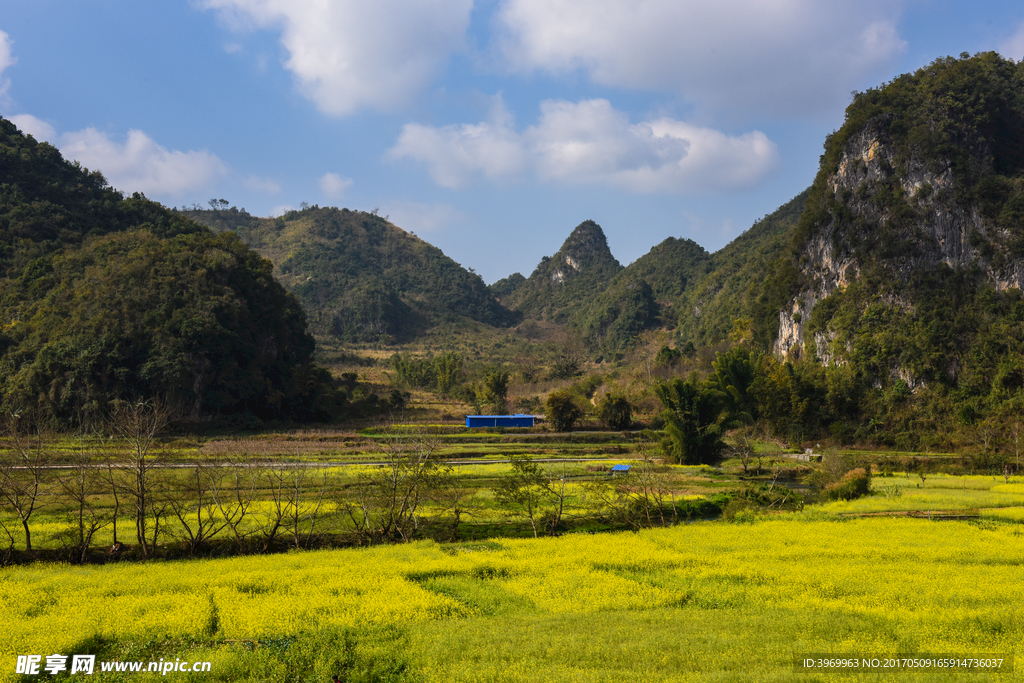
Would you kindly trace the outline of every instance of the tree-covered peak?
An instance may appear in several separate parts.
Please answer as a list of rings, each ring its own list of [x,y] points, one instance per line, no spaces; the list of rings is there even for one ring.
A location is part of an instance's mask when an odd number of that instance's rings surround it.
[[[608,245],[606,236],[600,225],[591,220],[586,220],[572,231],[554,258],[555,261],[564,263],[576,271],[593,267],[617,269],[621,267],[619,263],[614,257]]]
[[[274,263],[276,277],[301,301],[306,310],[314,333],[322,339],[350,342],[389,340],[403,342],[410,341],[438,324],[467,320],[504,327],[516,318],[498,302],[479,275],[463,267],[434,246],[372,212],[355,211],[345,208],[310,206],[273,218],[255,218],[234,209],[192,210],[186,214],[216,230],[230,230]]]
[[[883,85],[854,95],[842,127],[827,138],[822,161],[793,245],[797,252],[837,214],[834,189],[836,173],[848,174],[877,157],[884,158],[880,178],[871,178],[877,186],[891,185],[890,191],[876,192],[869,186],[865,188],[884,210],[896,206],[911,185],[921,185],[910,175],[925,171],[932,176],[949,176],[949,200],[964,208],[975,205],[1010,229],[1020,221],[1024,200],[1018,180],[1024,175],[1024,64],[1005,59],[995,52],[941,58],[913,73],[904,74]],[[906,218],[909,225],[916,218],[898,205],[895,219]],[[856,149],[867,139],[876,148],[857,155]],[[863,164],[857,164],[854,156],[860,156]],[[931,183],[925,192],[937,189]]]

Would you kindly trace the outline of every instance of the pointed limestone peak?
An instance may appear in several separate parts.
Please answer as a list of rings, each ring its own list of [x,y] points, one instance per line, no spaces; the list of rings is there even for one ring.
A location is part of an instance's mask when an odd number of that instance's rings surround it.
[[[554,259],[559,265],[577,272],[595,269],[610,269],[616,272],[621,267],[610,251],[606,237],[600,225],[591,220],[586,220],[574,229],[564,243]]]

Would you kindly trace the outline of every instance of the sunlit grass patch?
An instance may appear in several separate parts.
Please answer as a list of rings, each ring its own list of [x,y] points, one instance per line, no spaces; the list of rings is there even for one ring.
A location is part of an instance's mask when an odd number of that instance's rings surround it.
[[[979,511],[982,517],[1004,520],[1008,520],[1016,522],[1024,522],[1024,507],[1009,507],[1007,508],[1002,508],[983,510]]]
[[[928,510],[975,510],[979,508],[1002,507],[1011,507],[1024,505],[1024,495],[973,489],[959,490],[951,488],[921,488],[905,487],[899,497],[888,497],[880,495],[870,496],[847,501],[832,501],[814,506],[821,511],[833,513],[859,513]]]
[[[1005,481],[1001,476],[997,478],[990,475],[963,475],[927,474],[923,482],[918,475],[912,474],[905,478],[925,485],[929,488],[937,488],[985,490],[995,490],[996,486],[1001,485],[1006,486]],[[1024,495],[1024,483],[1015,491]],[[1006,488],[1005,492],[1016,492]]]

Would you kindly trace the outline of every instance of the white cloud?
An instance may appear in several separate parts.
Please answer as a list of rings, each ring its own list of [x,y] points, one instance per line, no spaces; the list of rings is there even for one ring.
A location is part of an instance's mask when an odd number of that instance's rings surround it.
[[[262,178],[255,176],[248,176],[242,180],[242,186],[251,191],[267,194],[277,194],[281,189],[280,184],[272,179]]]
[[[689,190],[707,190],[751,187],[762,181],[777,166],[779,159],[776,145],[761,131],[753,131],[737,136],[729,136],[716,130],[662,117],[650,123],[654,135],[684,140],[689,143],[689,153],[675,165],[665,167],[659,178],[650,178],[651,189],[667,189],[671,186],[681,186]],[[628,182],[645,182],[638,176],[624,180]]]
[[[497,98],[488,122],[438,128],[416,124],[405,124],[395,145],[387,154],[393,158],[406,157],[427,164],[431,176],[438,185],[450,188],[460,188],[476,176],[482,175],[494,180],[515,175],[525,166],[526,156],[520,136],[515,132],[512,119],[503,106],[501,99]]]
[[[998,50],[1003,57],[1020,61],[1024,60],[1024,21],[1018,27],[1016,33],[1001,43]]]
[[[140,192],[153,195],[178,196],[188,191],[202,188],[228,171],[222,161],[213,154],[203,151],[170,151],[157,143],[140,130],[130,130],[124,144],[117,143],[104,133],[92,128],[61,135],[59,147],[66,158],[78,160],[85,167],[102,172],[112,186],[127,193]]]
[[[510,69],[520,71],[541,70],[559,74],[581,70],[599,84],[676,92],[691,102],[713,109],[736,108],[758,114],[786,115],[828,110],[847,103],[850,90],[862,86],[864,79],[882,75],[906,46],[894,27],[902,3],[889,0],[676,0],[505,0],[498,13],[501,52]]]
[[[281,216],[295,209],[295,207],[289,204],[277,206],[271,209],[269,215],[271,217],[276,217]]]
[[[637,174],[656,176],[687,158],[690,143],[686,138],[672,135],[656,135],[649,122],[630,126],[626,115],[613,109],[607,100],[597,99],[574,103],[563,101],[547,101],[541,104],[542,116],[538,125],[528,130],[525,135],[534,154],[540,177],[582,182],[607,182],[618,185],[630,185]]]
[[[555,180],[572,184],[602,184],[641,193],[654,192],[684,193],[733,189],[757,185],[778,163],[777,147],[759,130],[737,136],[667,118],[630,125],[627,115],[614,109],[607,100],[595,99],[578,102],[552,101],[542,102],[540,122],[518,134],[500,108],[488,123],[437,128],[408,123],[388,155],[394,158],[409,158],[426,164],[433,179],[442,186],[459,188],[479,174],[494,179],[511,176],[529,167],[541,180]]]
[[[426,85],[451,54],[462,49],[473,0],[244,0],[202,0],[203,7],[216,10],[234,29],[280,27],[282,44],[289,54],[284,66],[292,72],[304,94],[327,114],[346,115],[362,107],[390,109],[402,104]]]
[[[12,43],[8,34],[0,30],[0,99],[6,98],[6,92],[10,85],[10,80],[3,77],[3,71],[16,63],[17,59],[13,56]]]
[[[449,205],[445,204],[431,204],[412,202],[394,202],[383,207],[382,212],[386,214],[391,223],[409,232],[422,233],[440,231],[464,220],[466,215]]]
[[[335,173],[325,173],[319,180],[319,185],[321,190],[328,198],[335,199],[341,199],[354,182],[349,178],[343,177]]]
[[[29,114],[10,115],[9,119],[24,133],[32,136],[38,141],[46,141],[52,143],[56,142],[56,131],[51,125]]]

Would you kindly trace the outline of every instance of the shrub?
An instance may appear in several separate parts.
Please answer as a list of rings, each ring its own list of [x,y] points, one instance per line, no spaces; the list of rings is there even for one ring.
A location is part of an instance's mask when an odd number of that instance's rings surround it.
[[[839,481],[826,486],[822,494],[827,500],[851,500],[870,494],[871,478],[869,471],[864,468],[857,468],[845,473]]]

